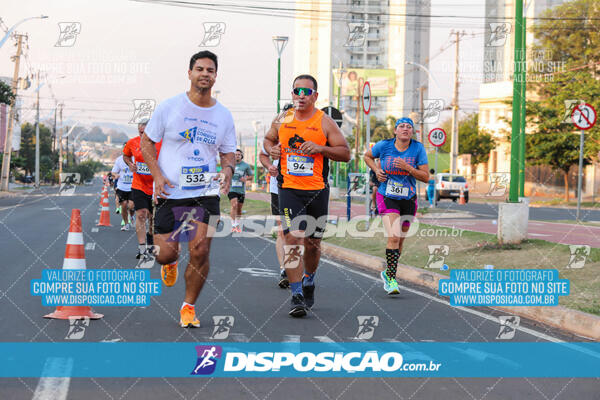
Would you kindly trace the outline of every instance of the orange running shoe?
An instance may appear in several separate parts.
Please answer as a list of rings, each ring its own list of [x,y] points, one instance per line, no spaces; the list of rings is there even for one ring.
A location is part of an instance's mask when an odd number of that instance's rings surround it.
[[[178,271],[177,267],[178,263],[177,261],[172,264],[161,265],[161,278],[165,286],[171,287],[176,283],[178,275]]]
[[[190,327],[194,327],[199,328],[200,326],[200,321],[196,318],[195,313],[195,308],[186,304],[180,311],[180,326],[186,328]]]

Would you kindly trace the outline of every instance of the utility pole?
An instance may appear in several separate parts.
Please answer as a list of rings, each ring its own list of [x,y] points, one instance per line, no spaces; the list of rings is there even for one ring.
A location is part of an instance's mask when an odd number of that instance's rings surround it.
[[[57,133],[56,129],[57,123],[56,124],[57,118],[57,104],[55,103],[54,115],[53,132],[52,150],[53,154],[56,150],[57,148],[56,142],[57,140]]]
[[[40,181],[39,177],[40,173],[40,143],[39,126],[40,122],[39,111],[39,95],[41,87],[40,86],[40,72],[38,69],[37,74],[37,82],[38,86],[37,89],[36,114],[35,145],[35,187],[39,189]]]
[[[361,133],[361,112],[362,114],[361,105],[361,99],[362,95],[359,80],[357,80],[357,95],[356,100],[357,104],[356,115],[356,124],[355,147],[355,159],[354,161],[355,171],[358,172],[359,144],[359,140]]]
[[[457,169],[458,145],[458,119],[459,97],[459,47],[460,39],[464,34],[464,32],[454,31],[456,44],[455,53],[455,62],[454,85],[454,91],[452,103],[452,122],[451,139],[450,170],[451,174],[456,174]]]
[[[420,135],[419,140],[425,147],[424,130],[424,99],[424,92],[427,88],[427,85],[422,85],[419,90],[420,94],[420,116],[421,114],[420,121]]]
[[[10,108],[8,126],[6,138],[2,165],[0,190],[9,191],[10,167],[10,161],[12,149],[12,133],[14,121],[16,113],[17,91],[17,83],[19,75],[20,57],[22,53],[22,41],[24,37],[27,38],[27,35],[16,34],[17,42],[17,52],[15,58],[15,66],[11,88],[15,96],[14,101]]]
[[[59,104],[60,108],[59,114],[60,118],[60,131],[58,136],[58,140],[59,162],[59,181],[61,176],[63,167],[63,156],[62,149],[63,127],[63,120],[62,116],[63,108],[64,104],[60,103],[62,104]]]

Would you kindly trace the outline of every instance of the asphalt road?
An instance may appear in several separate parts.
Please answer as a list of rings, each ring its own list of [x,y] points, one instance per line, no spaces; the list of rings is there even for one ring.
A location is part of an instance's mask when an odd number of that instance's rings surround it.
[[[265,238],[228,236],[213,240],[210,276],[196,306],[202,327],[194,330],[179,328],[178,321],[184,286],[181,277],[173,288],[163,288],[162,296],[154,297],[149,307],[96,307],[96,311],[105,313],[104,319],[90,322],[81,341],[162,342],[212,342],[213,316],[233,316],[234,324],[226,341],[246,342],[348,342],[357,340],[358,316],[378,316],[379,323],[369,341],[435,342],[463,341],[482,342],[497,341],[499,326],[496,317],[499,313],[489,309],[458,309],[450,306],[442,299],[404,282],[400,297],[388,297],[376,275],[349,265],[323,259],[317,277],[316,305],[306,319],[293,319],[288,316],[289,292],[276,287],[278,267],[273,242]],[[64,398],[73,399],[239,399],[507,399],[587,399],[600,398],[600,379],[484,378],[472,379],[434,378],[236,379],[110,378],[68,378],[60,381],[66,397],[49,394],[46,381],[39,378],[0,379],[0,399]],[[42,189],[43,194],[0,200],[0,243],[4,264],[4,278],[0,284],[0,340],[4,342],[67,342],[68,321],[42,319],[53,308],[41,306],[40,298],[31,296],[29,290],[30,280],[40,278],[42,269],[62,267],[71,208],[81,208],[88,268],[135,268],[136,241],[134,231],[119,232],[120,215],[111,214],[112,227],[102,227],[93,232],[98,215],[100,186],[98,181],[95,186],[79,188],[73,197],[56,197],[57,189]],[[523,320],[512,341],[580,340]],[[159,266],[151,268],[152,278],[159,279]]]

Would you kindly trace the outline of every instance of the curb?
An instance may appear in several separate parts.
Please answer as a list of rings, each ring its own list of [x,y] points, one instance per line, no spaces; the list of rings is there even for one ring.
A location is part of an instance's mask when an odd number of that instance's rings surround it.
[[[595,340],[600,340],[600,317],[561,306],[547,307],[520,306],[520,307],[510,306],[506,307],[488,307],[493,309],[521,316],[582,337]],[[365,269],[378,272],[384,269],[385,262],[383,258],[374,256],[328,243],[322,241],[321,250],[323,254],[337,259],[355,264]],[[449,279],[447,276],[406,265],[398,264],[398,273],[402,280],[426,287],[438,294],[439,279]]]

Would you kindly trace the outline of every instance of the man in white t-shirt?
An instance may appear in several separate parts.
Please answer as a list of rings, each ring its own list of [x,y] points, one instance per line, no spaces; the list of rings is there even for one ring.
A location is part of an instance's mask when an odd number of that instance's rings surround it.
[[[142,153],[154,180],[154,193],[156,204],[154,220],[154,243],[159,249],[156,259],[161,265],[161,278],[166,286],[173,286],[177,278],[177,261],[179,254],[179,241],[189,240],[190,259],[185,272],[185,297],[180,311],[182,327],[199,327],[200,323],[196,317],[194,306],[207,277],[209,269],[209,254],[211,241],[220,212],[219,205],[219,193],[228,194],[235,165],[236,138],[233,118],[229,110],[210,95],[216,78],[218,65],[217,56],[209,51],[201,51],[190,58],[188,74],[191,84],[190,90],[162,102],[156,107],[142,137],[141,144]],[[157,160],[155,143],[162,141],[162,146]],[[221,174],[217,174],[217,158],[219,154],[222,169]]]
[[[130,226],[130,217],[133,216],[134,210],[134,205],[131,196],[131,186],[133,177],[133,173],[123,159],[121,154],[116,160],[112,170],[112,174],[115,178],[117,183],[116,188],[116,195],[120,204],[122,219],[123,221],[121,229],[123,231],[128,231]]]

